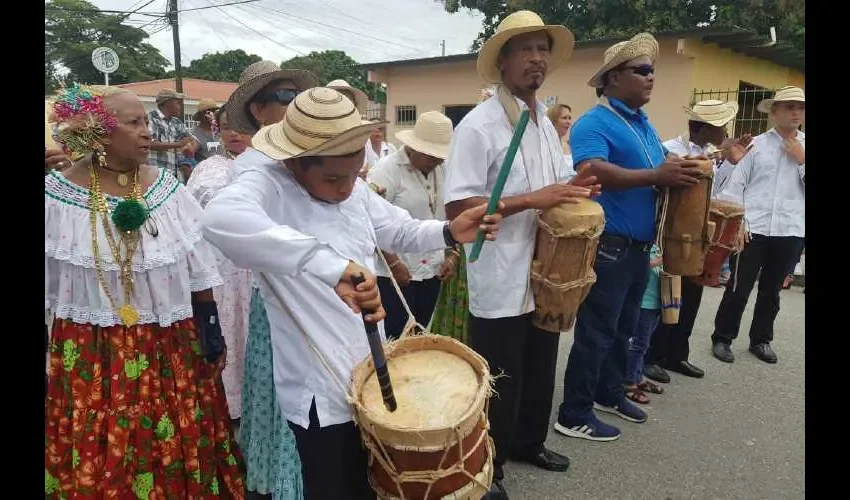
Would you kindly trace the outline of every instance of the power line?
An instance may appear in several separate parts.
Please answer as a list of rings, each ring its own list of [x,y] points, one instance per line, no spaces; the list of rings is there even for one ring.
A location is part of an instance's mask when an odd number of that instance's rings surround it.
[[[154,2],[155,0],[149,0],[148,2],[133,10],[124,15],[120,20],[122,21],[126,19],[131,15],[138,12],[138,11]],[[139,3],[138,1],[137,4]],[[131,9],[133,8],[132,6]]]
[[[219,9],[223,13],[247,29],[276,44],[286,49],[294,52],[300,55],[307,55],[300,51],[288,46],[273,39],[253,28],[244,23],[240,20],[235,17],[225,10]],[[204,0],[215,7],[219,7],[211,3],[210,0]]]
[[[350,46],[361,42],[352,42],[351,40],[347,40],[334,35],[330,35],[322,31],[316,30],[313,32],[335,42],[341,42]],[[260,10],[264,14],[269,14],[266,12],[261,10],[261,7],[257,6],[251,6],[255,9]],[[292,22],[288,19],[282,22]],[[363,48],[362,44],[359,48]],[[395,52],[396,54],[400,54],[399,52]],[[365,49],[369,51],[369,48]]]
[[[341,27],[328,24],[281,11],[264,6],[264,10],[275,12],[286,17],[290,17],[299,20],[312,23],[336,30],[353,34],[359,36],[390,44],[407,48],[419,52],[424,52],[422,49],[401,44],[396,41],[391,41],[354,31]]]
[[[206,19],[204,15],[200,15],[198,16],[201,20],[214,35],[230,50],[233,50],[226,41],[218,34],[217,30],[213,28],[213,27]]]
[[[241,1],[236,1],[228,3],[222,4],[213,5],[206,7],[199,7],[197,8],[183,9],[178,12],[186,12],[191,11],[204,10],[212,8],[218,8],[227,6],[232,5],[237,5],[257,2],[258,0],[239,0]]]
[[[45,5],[45,10],[50,10],[62,12],[81,13],[94,13],[117,14],[126,14],[143,15],[155,17],[159,17],[163,15],[162,13],[143,12],[133,11],[106,10],[96,9],[75,9],[60,7],[52,5]]]

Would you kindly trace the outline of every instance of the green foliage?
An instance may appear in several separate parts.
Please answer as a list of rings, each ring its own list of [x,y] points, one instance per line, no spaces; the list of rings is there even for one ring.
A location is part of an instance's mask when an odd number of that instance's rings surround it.
[[[358,63],[343,51],[335,50],[328,50],[319,52],[314,51],[305,56],[298,56],[283,62],[280,66],[285,69],[304,69],[313,72],[317,77],[322,85],[336,79],[344,79],[352,86],[363,90],[373,102],[386,103],[386,95],[384,89],[379,85],[367,81],[367,74],[365,70],[358,68]]]

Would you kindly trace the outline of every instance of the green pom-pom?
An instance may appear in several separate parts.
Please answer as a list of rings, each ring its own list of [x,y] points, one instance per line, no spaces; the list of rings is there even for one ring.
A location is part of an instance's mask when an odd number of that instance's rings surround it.
[[[119,230],[123,232],[133,231],[139,229],[148,217],[148,210],[136,200],[123,200],[117,205],[112,214],[112,221]]]

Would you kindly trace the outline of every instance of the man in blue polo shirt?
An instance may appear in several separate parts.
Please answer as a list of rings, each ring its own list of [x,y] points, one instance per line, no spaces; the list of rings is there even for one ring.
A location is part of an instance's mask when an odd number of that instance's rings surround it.
[[[655,238],[656,208],[655,186],[683,186],[697,183],[699,172],[694,161],[680,159],[666,150],[641,107],[649,102],[654,82],[654,66],[659,46],[652,35],[644,33],[610,47],[605,53],[605,64],[588,83],[597,89],[600,102],[573,125],[570,141],[575,162],[581,175],[594,175],[602,185],[602,193],[597,200],[605,211],[606,221],[605,232],[600,236],[595,265],[597,280],[578,312],[573,344],[565,373],[564,398],[555,427],[556,431],[567,436],[599,441],[611,441],[621,436],[618,429],[599,420],[594,413],[594,409],[614,414],[628,421],[642,424],[647,414],[626,399],[623,388],[629,339],[635,327],[648,278],[649,251]]]

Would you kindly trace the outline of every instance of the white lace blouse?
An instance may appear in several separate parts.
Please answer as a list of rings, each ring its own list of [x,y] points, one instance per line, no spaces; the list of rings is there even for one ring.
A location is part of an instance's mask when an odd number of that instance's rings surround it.
[[[141,228],[141,240],[133,259],[133,274],[135,289],[130,303],[140,315],[140,323],[166,326],[192,316],[191,293],[211,288],[222,283],[211,246],[202,237],[200,222],[202,210],[189,191],[163,169],[144,196],[150,211],[149,222],[155,223],[157,231],[148,230],[152,223]],[[89,207],[89,191],[71,182],[53,170],[45,179],[45,310],[52,310],[56,317],[80,323],[106,327],[121,324],[117,311],[113,309],[98,279],[93,251]],[[101,216],[98,216],[98,250],[108,288],[117,308],[124,305],[124,292],[118,274],[118,266],[114,260],[104,233]],[[110,208],[114,208],[121,198],[106,196]]]

